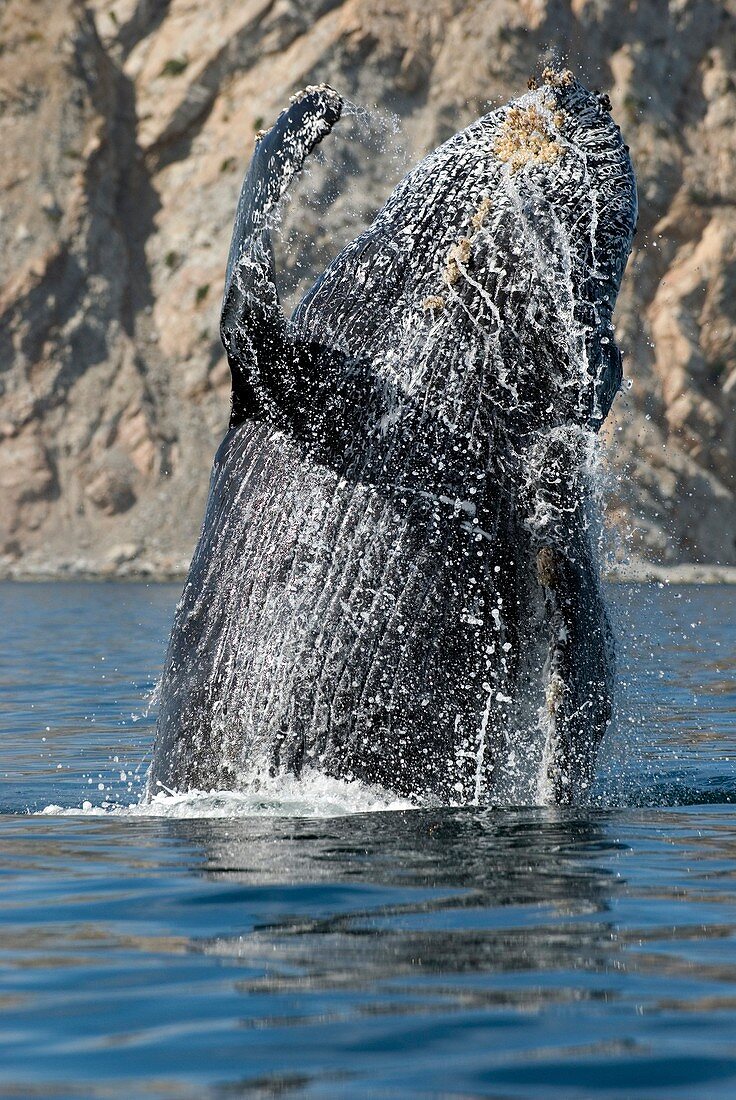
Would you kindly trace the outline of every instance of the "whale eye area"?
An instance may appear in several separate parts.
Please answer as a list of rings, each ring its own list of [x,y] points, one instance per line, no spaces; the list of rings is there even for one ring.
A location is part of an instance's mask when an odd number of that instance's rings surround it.
[[[518,105],[510,107],[501,125],[493,143],[493,150],[500,160],[510,165],[513,174],[527,164],[553,163],[565,155],[565,148],[557,139],[545,116],[534,104],[527,106]],[[553,126],[559,128],[564,122],[564,114],[556,111],[551,120]]]

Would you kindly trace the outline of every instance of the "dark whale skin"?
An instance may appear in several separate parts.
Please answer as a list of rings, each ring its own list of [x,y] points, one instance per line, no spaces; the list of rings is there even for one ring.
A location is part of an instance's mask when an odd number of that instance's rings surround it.
[[[241,195],[227,270],[221,330],[233,377],[232,421],[215,459],[202,533],[176,615],[164,669],[149,790],[227,788],[308,765],[335,776],[381,784],[403,795],[478,802],[497,797],[521,756],[541,751],[536,798],[561,804],[583,798],[593,778],[597,749],[611,715],[615,654],[597,566],[598,507],[593,473],[594,439],[621,382],[621,361],[610,320],[636,225],[636,190],[629,155],[605,102],[565,73],[546,71],[543,86],[472,124],[424,159],[398,186],[372,225],[341,252],[287,320],[280,311],[268,233],[280,196],[312,148],[340,118],[341,98],[325,85],[301,93],[257,146]]]

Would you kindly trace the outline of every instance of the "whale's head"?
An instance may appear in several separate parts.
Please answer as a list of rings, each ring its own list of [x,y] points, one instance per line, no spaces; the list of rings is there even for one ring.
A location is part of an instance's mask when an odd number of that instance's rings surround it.
[[[539,85],[460,131],[427,156],[399,183],[372,224],[340,252],[286,321],[278,307],[268,235],[270,214],[311,148],[327,134],[341,115],[341,98],[326,85],[305,90],[260,141],[244,185],[228,267],[222,330],[234,375],[233,424],[248,416],[287,420],[283,403],[300,397],[303,423],[311,422],[326,394],[345,387],[341,379],[358,369],[399,396],[404,408],[431,408],[438,416],[517,439],[571,424],[587,430],[598,430],[621,383],[621,357],[614,340],[611,317],[638,217],[632,162],[606,97],[589,91],[567,71],[545,70]]]
[[[404,389],[420,395],[427,384],[437,385],[437,357],[446,364],[445,382],[462,371],[456,360],[464,357],[469,384],[477,388],[477,359],[483,358],[484,387],[495,403],[525,423],[543,420],[548,397],[553,394],[557,419],[599,427],[621,382],[621,361],[611,326],[611,316],[635,230],[637,203],[632,164],[606,97],[589,91],[568,72],[547,69],[539,86],[460,131],[435,150],[400,182],[370,227],[342,251],[295,310],[294,323],[311,338],[331,340],[349,354],[385,361],[385,368]],[[457,377],[448,389],[448,399],[457,401]]]

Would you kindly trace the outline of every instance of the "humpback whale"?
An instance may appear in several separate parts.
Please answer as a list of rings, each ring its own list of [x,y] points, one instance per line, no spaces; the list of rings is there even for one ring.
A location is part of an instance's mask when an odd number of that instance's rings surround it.
[[[535,759],[535,799],[558,804],[582,799],[594,778],[597,749],[611,717],[615,662],[613,637],[602,594],[597,551],[600,509],[595,482],[596,435],[621,384],[622,368],[611,319],[635,229],[637,205],[633,168],[606,96],[587,90],[569,71],[545,70],[539,85],[454,135],[405,176],[368,228],[342,250],[287,318],[278,302],[271,237],[280,201],[311,151],[339,121],[343,100],[326,84],[302,91],[258,141],[240,195],[226,272],[220,331],[233,378],[230,425],[215,457],[202,531],[175,618],[165,663],[149,790],[229,788],[309,766],[335,776],[380,784],[404,796],[479,803],[495,799],[527,759]]]

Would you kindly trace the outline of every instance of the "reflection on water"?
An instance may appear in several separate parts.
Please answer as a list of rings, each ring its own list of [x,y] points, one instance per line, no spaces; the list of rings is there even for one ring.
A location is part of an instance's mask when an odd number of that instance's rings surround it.
[[[446,810],[366,814],[321,821],[279,819],[205,820],[10,818],[6,823],[5,888],[0,906],[1,1058],[17,1095],[56,1095],[51,1084],[81,1096],[284,1096],[730,1096],[736,1081],[736,973],[734,888],[736,844],[730,810],[696,807],[665,810],[563,812]]]
[[[136,792],[129,784],[151,735],[140,697],[155,678],[174,590],[130,586],[33,587],[21,594],[24,613],[0,665],[2,849],[0,856],[0,1096],[31,1097],[591,1097],[731,1098],[736,1094],[736,835],[733,806],[735,737],[733,651],[736,592],[654,590],[645,605],[638,589],[620,592],[628,638],[618,742],[610,745],[597,792],[607,805],[575,809],[401,809],[330,816],[346,793],[324,786],[240,805],[226,798],[160,807],[160,817],[93,811],[104,803],[126,803]],[[27,816],[25,806],[80,805],[86,798],[94,809],[75,816]],[[58,638],[73,622],[89,624],[64,653]],[[0,588],[0,601],[20,600],[19,591]],[[208,807],[220,817],[187,817]]]

